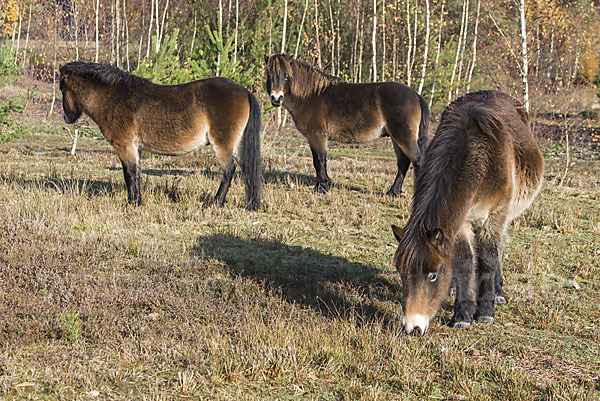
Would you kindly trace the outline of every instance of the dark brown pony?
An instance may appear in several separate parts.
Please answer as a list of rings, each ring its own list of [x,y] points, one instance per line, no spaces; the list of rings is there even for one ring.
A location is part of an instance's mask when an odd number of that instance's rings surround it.
[[[422,97],[409,87],[397,82],[386,82],[355,84],[346,82],[337,77],[326,74],[288,55],[277,54],[269,57],[265,56],[267,81],[266,86],[272,104],[277,107],[283,105],[290,113],[298,130],[307,138],[311,149],[317,180],[314,192],[325,193],[331,187],[331,181],[327,172],[327,159],[328,138],[351,143],[360,143],[374,140],[382,136],[391,136],[397,159],[398,172],[394,182],[387,194],[393,196],[399,194],[406,173],[411,161],[416,168],[428,143],[428,127],[430,116],[429,107]]]
[[[468,94],[452,102],[443,113],[436,133],[425,155],[420,174],[416,178],[412,213],[404,229],[392,226],[399,243],[393,262],[401,273],[403,282],[403,327],[408,334],[414,330],[422,336],[447,295],[452,280],[456,287],[456,297],[451,327],[467,329],[474,318],[479,322],[492,322],[496,303],[505,303],[501,269],[503,249],[508,224],[528,207],[540,189],[543,178],[543,158],[529,127],[527,114],[519,102],[499,91],[482,91]]]
[[[259,209],[262,178],[260,143],[261,111],[256,98],[240,84],[224,78],[214,77],[179,85],[158,85],[109,65],[76,61],[60,66],[60,88],[63,98],[63,118],[68,123],[73,123],[84,113],[91,117],[116,152],[121,161],[128,193],[128,201],[132,204],[141,204],[140,181],[140,156],[142,150],[165,155],[182,155],[203,146],[212,145],[220,165],[221,182],[215,198],[219,205],[223,205],[235,170],[234,157],[241,166],[246,186],[246,209],[253,210]]]

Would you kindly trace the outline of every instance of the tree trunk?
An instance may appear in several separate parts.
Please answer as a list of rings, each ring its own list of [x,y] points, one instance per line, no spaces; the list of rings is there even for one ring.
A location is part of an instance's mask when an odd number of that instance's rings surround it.
[[[194,45],[197,32],[197,11],[195,7],[194,9],[194,23],[192,39],[190,49],[190,54],[193,54]],[[237,52],[237,30],[236,32],[236,54]],[[237,2],[237,0],[236,0],[236,4]]]
[[[123,0],[123,15],[125,31],[125,41],[126,47],[125,45],[127,70],[130,71],[130,67],[129,48],[129,31],[128,27],[127,10],[127,5],[126,0]]]
[[[234,72],[237,65],[238,42],[239,22],[239,0],[236,0],[235,11],[235,26],[234,47]],[[194,21],[195,23],[196,25],[196,21]]]
[[[452,93],[453,85],[456,75],[457,68],[459,60],[460,52],[462,45],[463,32],[465,24],[465,17],[467,0],[463,0],[463,9],[461,21],[461,26],[459,38],[459,42],[457,46],[455,60],[453,67],[450,84],[448,90],[448,102],[450,102],[452,98]]]
[[[363,59],[364,37],[364,30],[361,29],[360,32],[359,48],[358,63],[358,67],[357,82],[361,82],[362,80],[362,73]],[[367,13],[363,9],[363,14],[361,18],[363,22],[364,24],[364,22],[367,17]]]
[[[406,9],[407,31],[408,45],[407,49],[406,66],[406,77],[407,85],[411,87],[411,81],[412,75],[411,69],[412,61],[411,63],[412,47],[412,33],[410,19],[410,0],[406,0]]]
[[[26,39],[24,49],[23,63],[24,63],[27,55],[28,45],[30,33],[30,28],[32,9],[32,4],[30,4],[29,7],[28,19],[27,28]]]
[[[99,52],[99,10],[100,0],[96,0],[95,15],[95,40],[96,44],[95,59],[94,59],[96,63],[98,62]]]
[[[376,54],[376,39],[377,17],[377,10],[376,5],[377,1],[373,0],[373,16],[372,23],[373,21],[372,40],[372,80],[373,82],[377,81],[377,77]]]
[[[146,59],[150,58],[151,47],[152,37],[152,32],[154,16],[154,12],[155,8],[154,5],[154,1],[159,1],[157,0],[151,0],[150,6],[151,10],[151,14],[150,16],[148,34],[147,40],[147,44]]]
[[[461,52],[458,72],[457,77],[457,84],[463,79],[462,74],[463,67],[464,63],[464,58],[466,46],[467,36],[468,31],[469,11],[469,0],[467,0],[466,5],[465,19],[463,33]],[[458,95],[459,89],[458,85],[457,86],[455,94]]]
[[[421,75],[419,87],[417,92],[421,95],[424,84],[427,64],[429,46],[430,26],[430,13],[429,0],[425,0],[426,6],[426,28],[425,45]]]
[[[528,57],[526,37],[526,31],[525,8],[525,0],[520,0],[519,6],[520,18],[521,38],[522,60],[522,67],[521,71],[522,75],[523,91],[523,100],[524,106],[526,111],[529,112],[530,108],[529,101],[528,73]]]
[[[21,7],[19,7],[19,17],[18,30],[17,41],[17,45],[15,53],[15,62],[16,64],[18,60],[18,56],[20,48],[21,31],[22,23],[22,16]]]
[[[297,41],[294,53],[294,57],[297,57],[298,52],[301,41],[301,39],[303,31],[304,24],[309,2],[306,0],[304,9],[299,29],[298,38],[297,36]]]
[[[334,22],[333,13],[331,5],[331,0],[328,3],[328,9],[330,18],[331,32],[331,50],[330,48],[331,56],[331,72],[334,76],[336,74],[335,69],[335,48],[336,38],[335,33]]]
[[[478,0],[476,18],[474,30],[474,34],[472,54],[472,60],[468,75],[467,82],[467,92],[470,92],[471,83],[472,77],[476,62],[477,49],[478,29],[479,20],[480,14],[480,8],[481,0]]]
[[[431,92],[429,102],[429,107],[431,108],[434,96],[437,76],[439,64],[439,60],[441,45],[443,26],[444,13],[444,9],[445,3],[442,3],[439,26],[439,33],[437,47],[435,63],[434,68],[434,73]]]
[[[318,0],[315,0],[315,29],[316,41],[317,49],[318,61],[318,65],[319,69],[322,69],[322,61],[321,52],[320,39],[319,32],[318,11]]]
[[[386,50],[386,5],[385,0],[382,0],[382,51],[381,74],[381,80],[385,82],[386,76],[386,55],[387,57]]]
[[[116,0],[115,7],[116,23],[115,50],[116,66],[121,68],[120,51],[120,37],[121,21],[120,14],[121,16],[120,7],[120,0]]]

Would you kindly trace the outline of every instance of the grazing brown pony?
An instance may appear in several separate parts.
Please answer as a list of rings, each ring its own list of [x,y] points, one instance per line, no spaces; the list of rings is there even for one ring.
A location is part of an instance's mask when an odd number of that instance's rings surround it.
[[[307,139],[311,148],[317,181],[314,191],[322,194],[328,191],[332,183],[327,172],[327,160],[328,138],[351,143],[360,143],[374,140],[382,136],[391,136],[397,159],[398,172],[394,182],[387,194],[393,196],[399,194],[410,162],[417,168],[428,141],[429,107],[422,97],[409,87],[397,82],[384,82],[355,84],[346,82],[337,77],[322,72],[288,55],[277,54],[265,57],[267,81],[266,86],[272,105],[278,107],[282,105],[291,115],[297,128]]]
[[[246,189],[245,207],[250,210],[259,209],[262,178],[260,143],[261,111],[256,98],[240,84],[224,78],[214,77],[179,85],[159,85],[109,65],[76,61],[60,66],[60,88],[63,98],[63,118],[68,123],[73,123],[85,112],[99,127],[103,135],[113,147],[121,161],[128,193],[128,203],[141,204],[140,181],[140,156],[142,150],[165,155],[182,155],[203,146],[212,145],[220,165],[221,182],[215,198],[219,205],[223,205],[235,170],[234,158],[242,167]]]
[[[422,336],[447,295],[452,280],[456,287],[456,297],[451,327],[465,329],[469,327],[474,317],[479,322],[489,323],[494,319],[495,303],[505,303],[501,268],[503,249],[508,224],[528,207],[538,192],[542,184],[543,162],[542,156],[528,125],[528,116],[520,103],[504,93],[497,91],[481,91],[467,94],[451,103],[442,114],[441,121],[425,155],[420,174],[416,178],[412,212],[404,230],[391,226],[399,243],[393,263],[401,273],[403,284],[403,328],[408,333],[414,331]]]

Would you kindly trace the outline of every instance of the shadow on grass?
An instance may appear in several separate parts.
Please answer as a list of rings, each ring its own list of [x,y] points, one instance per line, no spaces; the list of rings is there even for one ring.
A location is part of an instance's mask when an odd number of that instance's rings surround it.
[[[111,181],[86,180],[55,177],[45,177],[34,179],[27,179],[20,177],[9,175],[11,176],[0,176],[0,181],[6,184],[10,184],[17,185],[23,188],[48,188],[64,194],[69,192],[84,193],[89,197],[101,197],[113,192],[122,186]]]
[[[264,174],[264,179],[265,183],[286,184],[293,183],[299,186],[314,187],[316,183],[316,177],[314,176],[304,174],[285,171],[281,171],[273,169],[267,169]],[[350,191],[365,194],[369,194],[372,192],[362,188],[350,185],[338,184],[334,181],[332,185],[332,189],[336,189],[345,188]]]
[[[118,190],[125,190],[125,182],[104,181],[84,179],[78,179],[55,177],[43,177],[35,179],[27,179],[13,175],[5,176],[0,176],[0,182],[10,185],[16,185],[24,189],[39,188],[44,188],[52,190],[62,194],[74,193],[85,195],[88,199],[107,196]],[[153,186],[148,190],[154,195],[161,193],[165,195],[170,201],[176,203],[181,202],[184,196],[177,181],[167,181]],[[206,206],[210,206],[214,203],[214,199],[213,195],[207,192],[203,192],[200,196],[199,201]],[[124,197],[122,202],[126,202],[126,197]]]
[[[192,252],[202,259],[214,259],[224,262],[232,274],[252,279],[263,286],[266,291],[273,291],[280,294],[286,300],[313,308],[323,314],[335,318],[341,316],[359,316],[359,322],[383,321],[386,326],[400,324],[401,306],[400,293],[400,280],[390,280],[382,271],[371,266],[353,262],[341,257],[325,254],[309,248],[288,245],[275,241],[251,239],[242,239],[227,235],[217,234],[199,237]],[[382,308],[382,302],[391,302],[395,305],[391,313]]]

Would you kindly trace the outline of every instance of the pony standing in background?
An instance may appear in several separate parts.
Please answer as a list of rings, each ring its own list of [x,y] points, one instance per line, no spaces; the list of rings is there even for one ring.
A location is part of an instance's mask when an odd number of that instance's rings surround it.
[[[404,230],[392,225],[393,231],[399,243],[393,262],[401,274],[403,283],[403,311],[402,324],[407,333],[415,332],[423,336],[446,295],[453,280],[456,287],[456,296],[451,327],[468,329],[474,318],[479,322],[488,323],[493,321],[496,303],[506,303],[502,289],[502,256],[508,224],[529,206],[540,189],[543,178],[543,161],[541,153],[529,128],[527,114],[519,102],[500,91],[481,91],[467,94],[451,103],[442,114],[440,123],[424,158],[421,172],[416,179],[412,212]]]
[[[179,85],[159,85],[109,65],[76,61],[60,66],[60,88],[63,99],[63,117],[66,123],[74,123],[84,112],[96,123],[107,140],[113,147],[122,164],[130,204],[141,204],[140,179],[142,150],[165,155],[182,155],[211,143],[220,166],[221,182],[215,198],[219,205],[223,206],[235,169],[234,158],[240,164],[244,177],[246,192],[245,207],[249,210],[259,209],[262,177],[260,146],[261,111],[256,98],[240,84],[224,78],[214,77]]]
[[[283,105],[291,115],[297,128],[308,140],[312,154],[317,180],[314,192],[323,193],[328,191],[332,182],[327,173],[327,151],[329,138],[350,143],[364,143],[386,135],[391,137],[396,155],[398,171],[395,180],[387,194],[391,196],[399,195],[407,171],[411,162],[417,168],[429,140],[428,127],[430,116],[429,108],[425,100],[409,87],[398,82],[348,83],[335,76],[326,74],[288,55],[277,54],[269,57],[265,56],[267,81],[266,86],[272,105],[278,107]]]

